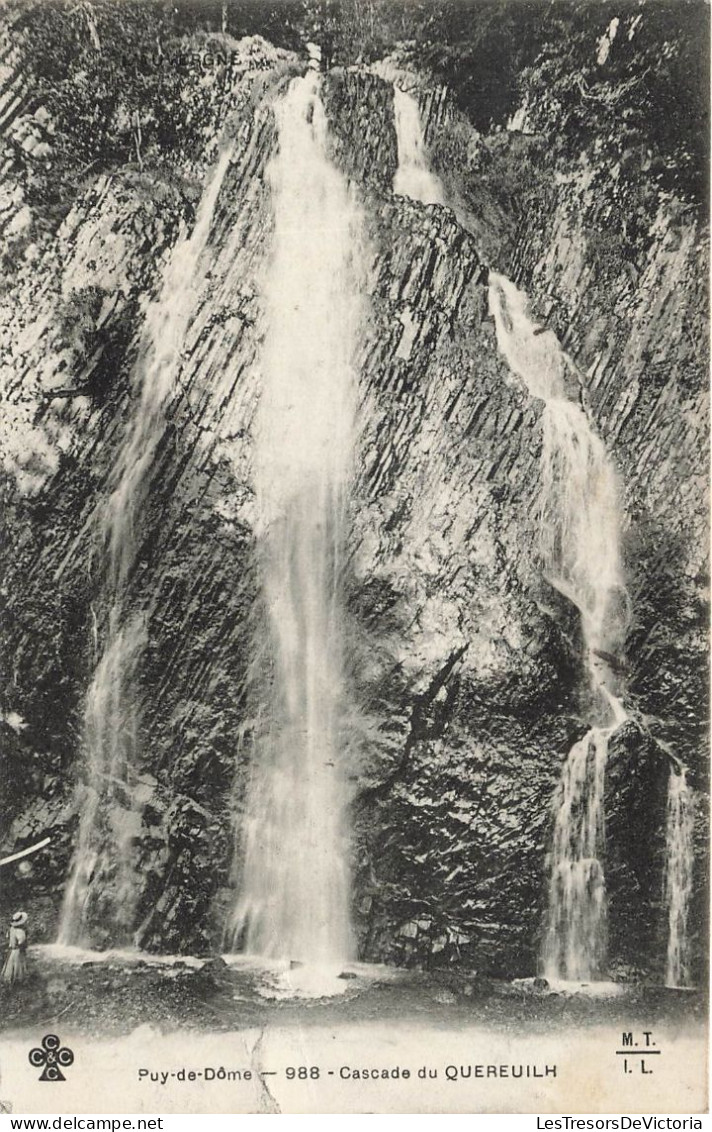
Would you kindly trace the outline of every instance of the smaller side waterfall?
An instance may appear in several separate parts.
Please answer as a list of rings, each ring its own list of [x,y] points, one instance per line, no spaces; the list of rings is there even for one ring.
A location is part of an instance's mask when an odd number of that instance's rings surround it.
[[[394,178],[393,189],[394,193],[428,204],[445,204],[444,188],[439,179],[430,171],[426,157],[423,132],[418,105],[414,97],[394,86],[394,106],[397,143],[398,167]]]
[[[608,736],[601,729],[593,728],[572,748],[565,763],[556,799],[548,914],[544,944],[544,970],[547,977],[584,980],[601,971],[605,961],[607,941],[607,909],[604,870],[600,860],[605,840],[603,797],[605,773],[608,751]]]
[[[554,829],[551,853],[549,899],[543,951],[544,974],[551,979],[587,980],[601,975],[605,962],[607,939],[607,904],[602,860],[605,846],[604,787],[609,738],[626,718],[615,669],[609,662],[622,647],[627,625],[627,601],[620,550],[619,509],[616,479],[603,442],[593,432],[582,407],[566,398],[573,368],[553,333],[535,325],[529,316],[527,296],[505,277],[490,273],[490,309],[495,321],[498,345],[511,370],[523,380],[532,395],[544,400],[540,496],[540,551],[546,580],[576,606],[580,613],[594,726],[569,752],[554,801]]]
[[[666,985],[670,987],[682,987],[690,985],[688,926],[689,907],[693,881],[693,849],[694,803],[692,793],[687,783],[685,770],[678,772],[673,768],[669,778],[667,803],[666,836],[665,900],[668,914],[668,939],[666,969]]]
[[[164,433],[164,408],[174,388],[183,340],[195,305],[200,260],[208,239],[214,209],[231,154],[228,149],[221,155],[201,201],[192,233],[181,235],[166,265],[160,296],[148,308],[133,380],[141,391],[117,457],[113,490],[99,514],[103,576],[100,612],[105,615],[102,635],[95,616],[96,665],[85,703],[82,738],[86,761],[85,778],[77,794],[80,817],[78,838],[64,895],[58,942],[65,945],[90,943],[90,921],[98,922],[105,937],[113,943],[129,942],[137,889],[132,847],[140,828],[142,807],[137,786],[137,744],[138,710],[134,688],[135,675],[146,641],[145,615],[129,608],[130,579],[138,551],[137,528],[149,488],[155,456]]]
[[[81,789],[78,839],[64,896],[58,940],[61,945],[90,943],[87,919],[102,855],[107,855],[113,875],[111,887],[103,881],[94,895],[101,904],[101,918],[106,929],[119,936],[117,942],[125,942],[131,927],[135,886],[131,847],[133,839],[139,831],[140,817],[132,801],[136,784],[134,765],[138,723],[136,707],[131,691],[137,665],[145,645],[145,626],[142,617],[131,618],[123,628],[114,609],[111,618],[107,646],[97,666],[85,702],[83,739],[87,754],[87,782]]]

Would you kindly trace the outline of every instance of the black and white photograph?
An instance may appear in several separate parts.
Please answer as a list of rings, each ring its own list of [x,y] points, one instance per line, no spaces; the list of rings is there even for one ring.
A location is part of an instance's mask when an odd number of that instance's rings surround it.
[[[0,1113],[671,1113],[697,1117],[707,1112],[709,940],[709,3],[699,0],[5,0],[0,11],[0,968]]]

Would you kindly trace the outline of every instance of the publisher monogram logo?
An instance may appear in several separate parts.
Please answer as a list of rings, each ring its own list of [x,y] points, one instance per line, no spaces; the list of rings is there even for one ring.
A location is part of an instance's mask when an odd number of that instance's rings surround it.
[[[39,1076],[39,1081],[52,1082],[66,1081],[61,1068],[66,1068],[73,1064],[74,1054],[70,1048],[61,1046],[60,1038],[54,1034],[48,1034],[43,1037],[41,1047],[36,1047],[30,1050],[28,1057],[30,1064],[36,1068],[42,1068],[44,1072]]]

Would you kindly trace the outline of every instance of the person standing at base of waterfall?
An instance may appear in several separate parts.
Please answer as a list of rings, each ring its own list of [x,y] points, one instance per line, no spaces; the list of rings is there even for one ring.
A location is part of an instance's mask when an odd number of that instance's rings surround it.
[[[8,936],[8,942],[9,952],[2,973],[3,981],[9,984],[23,982],[27,975],[27,962],[26,958],[27,940],[27,934],[25,928],[28,918],[26,912],[18,911],[12,915]]]

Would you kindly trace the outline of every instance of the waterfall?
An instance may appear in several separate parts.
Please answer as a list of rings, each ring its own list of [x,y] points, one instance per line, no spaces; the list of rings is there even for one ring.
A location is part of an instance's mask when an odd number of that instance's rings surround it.
[[[445,196],[443,187],[439,179],[430,171],[426,157],[423,133],[418,104],[411,95],[394,86],[394,106],[398,163],[393,185],[393,192],[427,204],[444,204]]]
[[[623,647],[627,623],[627,599],[621,562],[618,495],[615,475],[602,441],[594,433],[581,406],[567,399],[567,389],[577,384],[573,367],[553,333],[531,322],[526,295],[505,277],[491,273],[489,302],[496,328],[498,347],[512,371],[522,379],[532,395],[544,400],[540,500],[540,551],[546,580],[576,606],[580,613],[592,715],[597,722],[569,752],[554,801],[554,828],[551,855],[549,898],[543,952],[543,969],[548,978],[587,980],[602,974],[606,953],[606,890],[602,861],[605,840],[604,785],[609,739],[627,717],[619,695],[616,655]]]
[[[600,973],[605,965],[607,912],[603,858],[605,837],[604,787],[609,738],[627,717],[619,695],[615,656],[623,646],[627,622],[627,600],[621,560],[617,482],[604,445],[594,433],[581,406],[568,398],[568,388],[578,387],[574,368],[552,333],[536,326],[528,315],[526,295],[504,276],[490,273],[490,309],[496,325],[498,347],[512,371],[523,380],[531,395],[544,400],[540,503],[540,549],[546,580],[578,608],[581,620],[592,713],[596,723],[568,755],[556,795],[548,912],[542,961],[549,978],[588,979]],[[393,190],[426,203],[444,203],[443,187],[427,167],[419,111],[414,98],[394,88],[398,162]]]
[[[692,793],[687,783],[685,771],[672,768],[669,779],[667,805],[666,836],[665,902],[668,914],[668,939],[666,969],[666,985],[670,987],[682,987],[690,985],[688,926],[689,905],[692,889],[694,808]]]
[[[85,779],[78,792],[79,830],[60,917],[59,943],[82,944],[89,942],[90,922],[96,922],[113,944],[130,941],[137,891],[133,847],[141,826],[141,798],[137,775],[137,741],[138,711],[134,691],[135,675],[146,640],[145,614],[129,609],[129,582],[139,548],[137,529],[150,486],[153,463],[164,432],[166,403],[172,394],[180,364],[181,348],[194,306],[200,277],[200,260],[208,239],[213,214],[231,154],[223,151],[200,203],[192,233],[182,232],[165,267],[160,295],[148,308],[132,382],[140,392],[118,454],[111,495],[99,512],[103,586],[101,606],[106,612],[104,637],[86,699],[83,723],[83,748],[86,762]]]
[[[263,388],[255,435],[255,475],[260,542],[260,561],[271,667],[269,722],[255,741],[244,817],[234,816],[243,831],[236,855],[241,864],[239,896],[225,933],[230,947],[267,959],[291,959],[315,969],[338,969],[353,955],[346,810],[348,800],[340,739],[343,697],[342,620],[339,579],[345,523],[344,504],[352,467],[355,438],[356,386],[354,358],[363,316],[364,256],[363,217],[349,184],[327,157],[327,123],[319,92],[318,74],[294,79],[275,109],[279,146],[267,169],[274,214],[274,242],[264,284],[267,331],[261,358]]]

